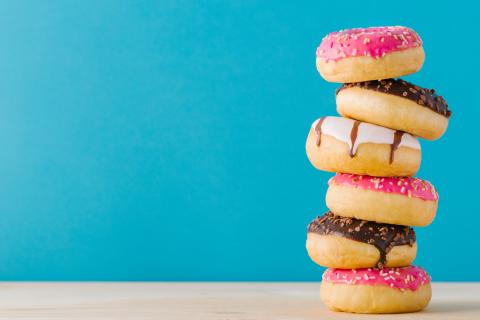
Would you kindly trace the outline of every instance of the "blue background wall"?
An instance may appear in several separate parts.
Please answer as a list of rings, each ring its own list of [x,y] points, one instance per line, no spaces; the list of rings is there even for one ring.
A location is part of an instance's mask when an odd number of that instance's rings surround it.
[[[438,216],[430,228],[418,229],[419,251],[416,263],[425,266],[436,280],[480,280],[479,268],[470,266],[480,264],[478,231],[480,207],[478,196],[479,69],[478,10],[455,3],[450,5],[382,3],[351,1],[280,4],[276,1],[76,1],[16,1],[0,5],[0,280],[28,280],[319,280],[322,269],[311,263],[304,249],[306,225],[316,215],[325,212],[324,195],[329,174],[313,170],[304,153],[304,142],[311,122],[321,115],[335,115],[334,85],[321,80],[314,66],[316,45],[327,32],[348,27],[399,24],[414,27],[424,39],[427,58],[422,72],[407,78],[421,85],[435,88],[448,100],[454,113],[448,132],[440,141],[423,143],[423,163],[419,176],[433,181],[442,196]],[[445,41],[454,44],[445,48]]]

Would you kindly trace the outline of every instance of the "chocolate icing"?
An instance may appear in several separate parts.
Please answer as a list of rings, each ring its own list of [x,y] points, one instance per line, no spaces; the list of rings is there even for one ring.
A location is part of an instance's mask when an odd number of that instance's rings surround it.
[[[338,88],[336,92],[337,94],[342,90],[348,88],[356,87],[394,95],[397,96],[408,99],[415,102],[420,105],[428,108],[435,112],[448,118],[451,116],[451,112],[448,108],[448,105],[444,98],[436,94],[434,89],[430,89],[422,88],[404,80],[400,79],[386,79],[384,80],[379,80],[354,83],[347,83]]]
[[[344,237],[356,241],[370,244],[376,247],[380,253],[380,258],[375,267],[382,269],[385,266],[387,253],[395,246],[408,245],[412,246],[416,241],[415,233],[413,229],[407,226],[396,225],[379,223],[351,218],[336,216],[331,212],[327,212],[326,214],[313,220],[308,226],[308,232],[316,233],[322,235],[334,235]]]

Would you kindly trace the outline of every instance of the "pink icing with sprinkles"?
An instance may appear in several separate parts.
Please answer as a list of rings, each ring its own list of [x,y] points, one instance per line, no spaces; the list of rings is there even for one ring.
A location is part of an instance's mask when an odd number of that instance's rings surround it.
[[[415,291],[422,285],[430,283],[431,278],[423,268],[415,266],[410,266],[402,268],[392,268],[376,269],[372,268],[358,269],[336,269],[330,268],[325,271],[321,280],[333,283],[355,285],[383,285],[398,289],[402,291],[407,290]]]
[[[316,52],[316,56],[327,61],[337,61],[343,58],[362,56],[369,56],[378,59],[392,52],[422,46],[422,41],[418,34],[410,28],[399,26],[390,26],[386,27],[379,27],[359,28],[344,30],[333,32],[324,37]]]
[[[387,193],[393,193],[403,195],[409,197],[418,198],[427,201],[438,201],[439,196],[434,187],[430,182],[416,178],[410,177],[375,177],[363,175],[359,175],[340,173],[338,173],[328,181],[329,185],[333,184],[342,185]]]

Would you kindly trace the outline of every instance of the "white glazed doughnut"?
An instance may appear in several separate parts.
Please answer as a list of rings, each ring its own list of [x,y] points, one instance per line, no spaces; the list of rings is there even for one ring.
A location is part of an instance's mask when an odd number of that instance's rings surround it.
[[[424,60],[424,51],[422,45],[422,41],[416,32],[406,27],[394,26],[396,27],[381,27],[359,28],[330,33],[322,41],[317,49],[316,56],[317,69],[325,80],[332,82],[348,83],[399,77],[416,72],[422,67]]]
[[[367,123],[339,117],[323,117],[314,122],[309,133],[306,144],[307,156],[314,167],[321,170],[375,176],[412,176],[418,171],[421,161],[421,149],[418,140],[410,134]]]
[[[321,299],[327,307],[335,311],[339,311],[357,313],[399,313],[420,311],[427,306],[431,298],[431,287],[430,283],[431,279],[424,269],[414,266],[410,266],[404,268],[368,269],[347,270],[337,269],[328,269],[323,273],[321,288]]]

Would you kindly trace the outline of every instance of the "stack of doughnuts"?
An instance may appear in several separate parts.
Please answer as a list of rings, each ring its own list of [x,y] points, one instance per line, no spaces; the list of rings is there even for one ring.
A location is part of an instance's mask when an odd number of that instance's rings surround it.
[[[324,38],[318,47],[316,65],[321,76],[327,81],[343,83],[336,91],[337,110],[341,117],[331,116],[322,117],[313,122],[306,143],[306,153],[314,168],[335,173],[328,183],[326,202],[329,211],[313,220],[308,226],[306,246],[309,255],[315,263],[328,268],[322,276],[321,299],[331,310],[358,313],[394,313],[419,311],[426,307],[431,297],[430,277],[423,268],[411,265],[417,254],[417,242],[414,227],[427,226],[434,220],[438,205],[438,193],[430,182],[414,177],[421,165],[421,148],[418,138],[433,140],[440,138],[446,130],[451,113],[445,100],[430,89],[423,88],[398,78],[416,72],[422,67],[425,58],[421,37],[412,29],[396,26],[345,30],[331,33]]]

